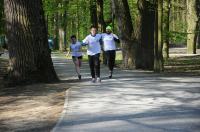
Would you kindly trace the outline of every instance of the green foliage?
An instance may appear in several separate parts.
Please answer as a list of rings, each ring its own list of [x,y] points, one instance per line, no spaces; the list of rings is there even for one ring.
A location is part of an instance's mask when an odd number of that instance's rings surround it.
[[[172,32],[169,32],[169,37],[172,44],[179,44],[183,45],[186,44],[187,34],[188,33],[177,32],[173,31],[175,32],[170,31]]]
[[[73,34],[77,35],[77,38],[81,40],[89,33],[90,20],[89,9],[89,1],[87,0],[43,0],[44,5],[45,15],[48,16],[48,21],[47,19],[48,25],[48,30],[49,34],[55,38],[56,34],[56,28],[61,28],[65,30],[66,32],[66,37],[69,44],[70,40],[70,36]],[[56,15],[60,16],[56,19]],[[58,27],[56,27],[56,23],[58,23]]]

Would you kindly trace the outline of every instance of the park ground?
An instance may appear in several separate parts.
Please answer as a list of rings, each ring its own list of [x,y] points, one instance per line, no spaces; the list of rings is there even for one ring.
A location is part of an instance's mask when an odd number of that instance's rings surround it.
[[[71,83],[76,84],[80,84],[76,80],[76,76],[71,68],[72,65],[70,60],[66,60],[65,56],[59,53],[54,53],[53,58],[56,70],[60,78],[66,81],[61,81],[60,83],[54,84],[36,84],[28,86],[24,86],[15,88],[3,88],[1,85],[0,94],[0,131],[39,131],[43,132],[52,130],[58,121],[59,117],[60,117],[63,110],[64,101],[66,97],[65,92],[67,89],[71,88]],[[166,72],[157,76],[177,76],[177,74],[184,77],[187,76],[199,77],[200,73],[200,55],[190,56],[186,56],[180,55],[182,56],[171,58],[166,64]],[[6,66],[6,60],[1,58],[1,67]],[[89,76],[87,73],[85,81],[88,81]],[[199,94],[198,87],[196,93]],[[127,76],[128,81],[130,78],[130,76]],[[70,64],[70,69],[67,69]],[[138,71],[137,74],[141,74]],[[175,52],[173,56],[177,53]],[[173,89],[169,89],[173,91]],[[193,96],[192,94],[189,96]]]

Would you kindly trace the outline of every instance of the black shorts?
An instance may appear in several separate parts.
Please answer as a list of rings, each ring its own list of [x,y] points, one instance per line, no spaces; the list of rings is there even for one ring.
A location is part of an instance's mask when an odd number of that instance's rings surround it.
[[[72,56],[72,59],[79,58],[77,59],[82,59],[82,56],[77,56],[79,57],[76,56]]]

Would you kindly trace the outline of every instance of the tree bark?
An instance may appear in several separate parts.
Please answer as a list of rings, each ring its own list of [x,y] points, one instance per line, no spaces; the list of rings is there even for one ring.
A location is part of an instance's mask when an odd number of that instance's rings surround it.
[[[65,8],[63,19],[64,19],[63,22],[64,38],[64,51],[68,50],[67,49],[67,12]]]
[[[60,27],[59,30],[59,51],[62,51],[60,52],[64,51],[64,31],[62,27]]]
[[[163,45],[163,56],[166,61],[169,57],[169,38],[170,26],[169,22],[170,24],[170,20],[171,4],[171,0],[167,0],[165,6],[163,13],[164,16],[162,16],[166,19],[163,20],[164,25],[163,26],[163,30],[165,31]]]
[[[187,0],[187,12],[188,10],[187,15],[187,53],[190,54],[196,54],[196,45],[195,36],[197,23],[198,19],[197,21],[196,5],[196,3],[197,5],[196,0]]]
[[[58,50],[59,48],[59,15],[57,11],[55,14],[54,12],[54,36],[53,34],[54,38],[54,49]]]
[[[121,42],[122,49],[123,63],[123,67],[126,68],[134,68],[135,64],[135,46],[132,38],[133,32],[133,25],[131,20],[131,16],[129,8],[128,1],[126,0],[112,0],[113,8],[117,22],[118,27],[119,35]]]
[[[135,31],[135,35],[137,39],[136,58],[136,68],[139,69],[149,70],[153,70],[154,64],[154,36],[153,31],[154,33],[155,12],[153,8],[153,4],[145,0],[138,0],[138,7],[140,15],[139,20],[139,25],[137,26],[137,30]]]
[[[162,51],[163,47],[162,34],[162,16],[163,4],[163,0],[156,0],[155,6],[156,6],[155,24],[155,30],[154,34],[155,32],[154,40],[155,38],[154,47],[154,71],[157,72],[162,72],[164,69],[163,60],[163,56]]]
[[[4,0],[5,13],[6,17],[6,34],[8,41],[9,59],[10,57],[8,79],[10,83],[14,85],[30,83],[39,82],[47,82],[58,81],[58,79],[54,69],[49,50],[47,36],[47,30],[46,28],[44,14],[42,6],[42,0],[27,1],[29,0]]]
[[[3,4],[4,6],[4,1],[2,0],[0,2],[0,35],[3,34],[4,30],[4,23],[3,19],[4,15],[4,9]]]
[[[103,3],[104,5],[103,0],[97,0],[97,9],[98,23],[99,27],[98,25],[99,31],[104,32],[106,31],[106,24],[104,20],[104,8]]]
[[[90,0],[90,11],[91,23],[92,25],[98,28],[98,24],[97,11],[96,0]]]
[[[98,28],[100,32],[104,32],[105,34],[106,30],[106,24],[104,20],[104,11],[103,13],[104,9],[103,11],[104,8],[103,3],[104,5],[103,0],[97,0],[97,10],[98,24]],[[101,59],[102,57],[103,63],[105,66],[107,63],[107,61],[106,56],[104,51],[103,51],[102,55]]]
[[[200,1],[197,1],[196,7],[197,17],[198,19],[196,29],[196,39],[195,40],[198,48],[200,48]]]

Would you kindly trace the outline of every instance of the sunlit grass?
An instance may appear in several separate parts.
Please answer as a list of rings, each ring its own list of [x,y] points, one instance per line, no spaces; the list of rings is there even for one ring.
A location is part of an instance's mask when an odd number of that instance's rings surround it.
[[[69,53],[67,52],[54,51],[51,53],[57,54],[57,56],[62,56],[66,58],[67,59],[72,59],[72,58],[71,54],[67,54]],[[117,66],[121,64],[122,62],[122,55],[121,51],[117,51],[116,54],[116,64]],[[86,52],[87,51],[83,51],[83,61],[88,61],[88,56]]]
[[[200,74],[200,55],[196,55],[198,56],[187,56],[177,57],[173,57],[169,58],[166,62],[165,60],[165,71],[168,72],[194,72],[196,74]]]

